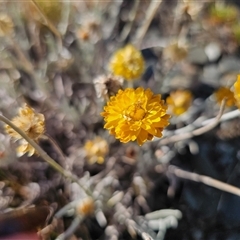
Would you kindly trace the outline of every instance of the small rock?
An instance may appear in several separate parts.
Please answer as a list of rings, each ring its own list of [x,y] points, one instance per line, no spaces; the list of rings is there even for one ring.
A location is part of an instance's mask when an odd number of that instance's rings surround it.
[[[209,84],[213,86],[217,87],[219,86],[219,82],[220,74],[216,64],[212,65],[209,65],[204,67],[203,72],[202,82]]]
[[[220,61],[219,66],[219,71],[222,75],[223,74],[233,71],[239,71],[240,61],[240,59],[234,56],[229,56],[224,58]]]
[[[209,43],[205,48],[205,52],[207,56],[209,61],[212,62],[216,61],[221,56],[222,52],[220,47],[218,43],[212,42],[213,43]]]
[[[208,61],[208,57],[205,52],[204,48],[200,47],[195,47],[197,48],[194,48],[190,50],[189,49],[188,57],[188,61],[195,64],[199,64],[202,65],[207,63]]]

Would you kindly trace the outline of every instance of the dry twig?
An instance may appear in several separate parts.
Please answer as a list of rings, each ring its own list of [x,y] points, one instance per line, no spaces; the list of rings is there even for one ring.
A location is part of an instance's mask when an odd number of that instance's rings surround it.
[[[190,132],[183,133],[176,135],[168,137],[159,141],[160,146],[161,145],[165,145],[171,143],[177,142],[183,140],[189,139],[195,136],[198,136],[203,134],[211,130],[216,127],[219,123],[223,114],[224,109],[225,107],[226,99],[224,99],[221,104],[219,112],[215,119],[209,123],[209,124],[202,127],[194,130]]]
[[[142,25],[138,30],[136,34],[136,40],[138,47],[140,47],[143,39],[157,11],[159,7],[162,2],[162,0],[157,1],[153,0],[152,0],[147,10],[145,20],[144,20]]]
[[[184,170],[182,170],[172,165],[171,164],[168,168],[168,172],[180,178],[181,178],[197,182],[202,183],[211,187],[213,187],[222,191],[226,192],[231,193],[237,196],[240,196],[240,189],[236,187],[226,183],[220,181],[207,176],[201,175],[196,173],[192,173]]]

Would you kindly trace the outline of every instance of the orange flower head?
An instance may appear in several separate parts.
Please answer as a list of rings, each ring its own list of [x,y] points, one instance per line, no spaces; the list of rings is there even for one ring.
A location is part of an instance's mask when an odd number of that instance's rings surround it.
[[[221,87],[215,92],[215,96],[218,103],[221,104],[222,101],[225,97],[226,99],[226,106],[230,107],[234,106],[236,101],[234,97],[234,92],[232,92],[229,88],[225,87]]]
[[[237,78],[237,80],[234,84],[234,95],[236,102],[237,107],[240,108],[240,75],[238,75]]]
[[[119,90],[116,96],[112,96],[101,114],[104,118],[105,122],[104,128],[109,130],[111,134],[124,143],[137,140],[137,142],[140,146],[148,140],[152,140],[154,136],[158,137],[162,137],[162,132],[165,127],[169,125],[169,119],[170,115],[166,114],[167,107],[161,99],[161,94],[156,95],[149,89],[144,90],[142,87],[136,89],[128,88],[124,90]]]

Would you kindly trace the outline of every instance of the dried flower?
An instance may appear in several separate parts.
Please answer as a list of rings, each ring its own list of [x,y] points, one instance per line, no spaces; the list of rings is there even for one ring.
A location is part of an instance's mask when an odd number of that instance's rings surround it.
[[[187,48],[183,46],[181,46],[177,43],[174,43],[169,45],[165,48],[163,53],[164,57],[169,59],[173,62],[178,62],[186,58],[186,57],[188,53]]]
[[[166,114],[167,107],[161,99],[161,94],[156,95],[149,89],[144,90],[142,87],[136,89],[128,88],[124,90],[119,90],[116,96],[111,97],[110,100],[104,108],[104,110],[101,114],[106,122],[104,128],[108,129],[115,137],[124,143],[137,140],[137,141],[140,146],[148,140],[152,140],[154,136],[161,137],[163,129],[169,124],[169,119],[170,115]]]
[[[145,62],[142,55],[140,51],[136,49],[133,45],[129,44],[115,52],[110,61],[109,66],[110,70],[112,71],[114,75],[121,76],[127,80],[131,81],[132,80],[139,78],[143,73],[145,69]]]
[[[24,107],[19,109],[19,115],[16,117],[12,119],[12,123],[15,125],[27,134],[32,140],[37,141],[38,141],[40,137],[41,137],[45,130],[45,119],[43,114],[37,113],[31,108],[27,105],[26,106],[26,103]],[[20,140],[20,145],[17,149],[17,156],[21,156],[28,152],[28,156],[32,156],[35,152],[35,149],[20,135],[8,125],[6,125],[5,128],[6,131],[9,135],[17,140]]]
[[[93,199],[91,197],[87,197],[81,200],[76,208],[77,213],[83,216],[87,216],[92,214],[94,211],[95,206],[94,203]]]
[[[225,98],[227,98],[226,102],[226,106],[230,107],[234,106],[236,101],[235,102],[234,94],[229,88],[225,87],[221,87],[215,92],[215,96],[218,103],[221,104],[222,100]]]
[[[107,141],[102,138],[98,136],[93,140],[92,141],[88,140],[85,144],[84,147],[85,153],[86,151],[86,156],[90,164],[93,164],[97,162],[99,164],[100,164],[104,163],[104,159],[107,154],[109,150],[109,149]]]
[[[176,90],[178,91],[171,92],[169,97],[166,99],[166,103],[168,104],[169,109],[171,113],[176,115],[180,115],[187,111],[190,106],[191,106],[192,100],[192,95],[190,91],[186,90]]]
[[[122,88],[123,80],[123,78],[118,76],[116,76],[109,74],[108,76],[104,75],[100,76],[93,80],[95,88],[97,95],[98,98],[103,98],[107,100],[112,96],[116,95],[117,91]]]
[[[11,18],[7,15],[3,13],[1,13],[0,16],[0,36],[4,36],[9,35],[13,32],[13,29],[14,25]]]
[[[238,75],[237,78],[237,80],[234,84],[234,95],[236,102],[237,107],[240,108],[240,75]]]

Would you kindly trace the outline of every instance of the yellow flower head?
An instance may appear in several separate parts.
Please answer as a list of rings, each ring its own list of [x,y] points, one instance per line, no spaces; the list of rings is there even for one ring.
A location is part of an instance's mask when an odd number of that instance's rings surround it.
[[[170,112],[175,115],[180,115],[187,111],[189,107],[190,107],[192,102],[192,97],[193,99],[191,92],[186,90],[176,90],[178,91],[171,92],[169,97],[165,100],[168,105]]]
[[[240,108],[240,75],[238,75],[237,78],[237,80],[234,85],[234,95],[236,102],[237,107]]]
[[[153,136],[160,137],[162,136],[162,132],[165,127],[169,125],[169,119],[170,115],[166,114],[167,107],[161,99],[161,94],[156,95],[149,89],[144,90],[142,87],[136,89],[128,88],[124,90],[119,90],[116,96],[111,97],[110,100],[104,108],[104,110],[101,114],[106,122],[104,128],[108,129],[117,139],[124,143],[137,140],[137,141],[140,146],[148,140],[152,140]]]
[[[84,147],[85,153],[86,151],[86,156],[90,164],[94,164],[96,161],[99,165],[100,164],[104,163],[104,159],[107,154],[109,150],[108,144],[107,141],[100,137],[96,137],[93,141],[88,140],[85,144]]]
[[[234,94],[229,88],[225,87],[221,87],[215,92],[215,96],[218,103],[221,104],[221,103],[224,98],[228,98],[226,100],[226,106],[230,107],[234,106],[236,101],[234,97]]]
[[[136,49],[133,45],[129,44],[115,52],[110,61],[109,66],[110,70],[112,71],[114,75],[119,76],[121,76],[127,80],[133,80],[139,78],[143,73],[145,69],[145,62],[142,55],[140,51]]]
[[[30,108],[28,105],[23,106],[25,107],[19,109],[19,115],[16,117],[12,119],[12,123],[25,132],[25,134],[29,136],[32,140],[37,141],[41,137],[45,130],[45,120],[44,115],[39,113],[35,113],[34,109]],[[17,140],[20,140],[21,145],[17,148],[17,152],[18,156],[21,156],[28,152],[28,156],[32,156],[35,152],[35,149],[20,135],[8,125],[6,125],[5,128],[6,131],[9,135]]]

